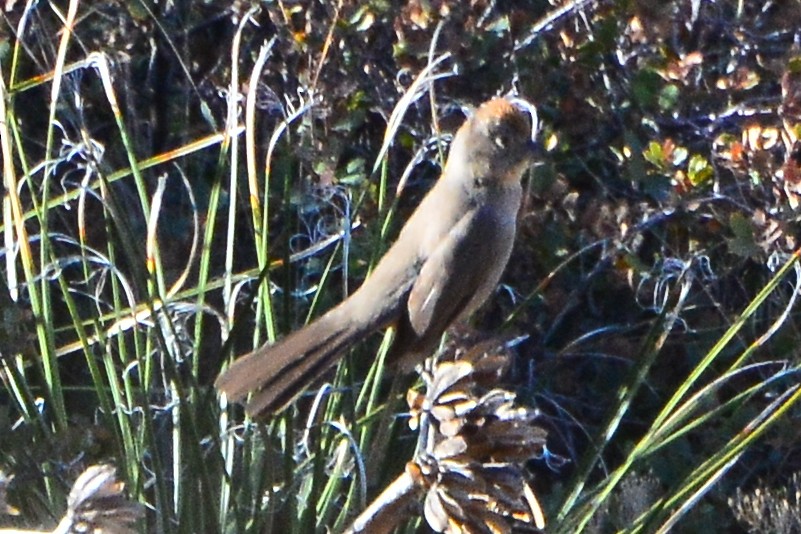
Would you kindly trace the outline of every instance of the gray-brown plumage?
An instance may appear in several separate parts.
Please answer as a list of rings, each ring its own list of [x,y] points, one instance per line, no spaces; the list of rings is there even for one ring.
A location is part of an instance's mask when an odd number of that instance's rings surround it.
[[[462,126],[454,137],[442,176],[407,221],[398,238],[359,289],[343,302],[311,323],[272,345],[266,345],[235,361],[216,381],[216,386],[232,401],[243,401],[252,392],[246,410],[252,416],[266,415],[280,410],[336,363],[344,353],[375,330],[391,325],[397,328],[392,354],[404,360],[420,361],[434,349],[444,331],[455,321],[466,317],[485,302],[497,284],[511,254],[522,193],[521,176],[533,161],[533,139],[537,126],[533,107],[518,99],[496,98],[485,103]]]

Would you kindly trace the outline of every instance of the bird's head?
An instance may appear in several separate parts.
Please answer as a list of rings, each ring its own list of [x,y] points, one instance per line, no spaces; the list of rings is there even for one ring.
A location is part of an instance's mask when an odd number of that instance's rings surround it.
[[[519,182],[524,171],[533,163],[534,157],[535,140],[538,130],[538,119],[535,106],[519,98],[503,97],[490,100],[481,105],[459,130],[452,145],[451,158],[457,155],[465,162],[475,178],[484,183],[501,185],[512,182]]]

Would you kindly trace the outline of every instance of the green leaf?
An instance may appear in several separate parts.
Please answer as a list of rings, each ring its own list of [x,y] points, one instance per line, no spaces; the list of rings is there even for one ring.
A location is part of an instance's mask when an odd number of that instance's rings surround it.
[[[695,153],[691,158],[688,165],[688,178],[695,187],[707,181],[712,178],[714,171],[708,160],[702,156]]]
[[[659,92],[658,103],[660,110],[667,111],[674,109],[678,102],[680,94],[678,88],[674,83],[666,86]]]
[[[657,104],[661,87],[663,82],[661,77],[654,70],[648,69],[644,69],[637,73],[632,82],[632,90],[635,101],[642,107],[652,107]]]
[[[759,253],[760,249],[756,243],[754,236],[754,228],[750,220],[740,213],[733,213],[729,220],[729,227],[734,237],[728,239],[728,245],[729,249],[732,253],[742,257],[751,257]]]
[[[672,165],[677,166],[681,165],[686,161],[689,154],[687,149],[684,147],[676,147],[673,151],[672,155],[671,160]]]
[[[341,184],[350,185],[357,185],[362,184],[366,177],[365,168],[365,160],[362,158],[356,158],[351,160],[346,164],[345,175],[338,180]]]
[[[647,161],[660,168],[665,167],[665,156],[661,144],[656,141],[650,141],[647,149],[643,152],[643,156]]]

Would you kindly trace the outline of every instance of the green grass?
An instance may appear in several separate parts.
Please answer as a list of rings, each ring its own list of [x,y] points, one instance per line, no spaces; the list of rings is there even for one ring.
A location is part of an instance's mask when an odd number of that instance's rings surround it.
[[[4,178],[0,307],[0,471],[14,475],[7,492],[20,517],[0,516],[0,527],[52,528],[64,512],[71,483],[91,463],[113,463],[131,498],[147,506],[141,532],[341,532],[412,458],[417,437],[406,426],[401,395],[391,398],[383,364],[392,335],[376,336],[350,354],[322,388],[269,422],[248,421],[240,407],[224,405],[210,384],[229,360],[301,326],[344,298],[380,258],[423,189],[411,177],[435,175],[444,155],[441,134],[452,129],[453,109],[516,84],[538,104],[544,123],[542,165],[533,170],[508,283],[482,322],[495,334],[525,332],[514,386],[542,408],[550,449],[570,459],[565,465],[546,455],[529,465],[551,532],[653,532],[735,524],[730,499],[765,476],[778,485],[791,478],[797,439],[785,430],[799,408],[796,312],[799,273],[792,186],[778,182],[775,159],[790,149],[751,147],[747,134],[757,128],[729,109],[762,109],[763,145],[772,137],[768,119],[775,119],[777,139],[798,131],[781,125],[779,97],[756,85],[709,96],[736,58],[714,48],[700,65],[683,65],[688,53],[659,38],[668,20],[623,2],[611,2],[583,31],[540,24],[541,11],[489,6],[484,13],[455,10],[442,25],[434,12],[398,12],[380,2],[292,7],[269,3],[239,11],[209,2],[162,13],[157,3],[93,4],[72,1],[63,6],[17,2],[3,22],[9,36],[0,36],[0,139]],[[765,42],[785,36],[778,22],[737,2],[707,2],[699,22],[732,28],[777,28]],[[626,56],[635,42],[640,60],[611,65],[604,58]],[[403,532],[425,532],[420,514],[411,513]],[[772,67],[794,63],[765,44]],[[721,277],[707,281],[703,260],[713,264]],[[637,17],[656,33],[637,37]],[[751,77],[771,74],[748,62]],[[759,217],[777,224],[768,237]],[[568,374],[591,364],[595,374]],[[217,19],[202,9],[221,9]]]

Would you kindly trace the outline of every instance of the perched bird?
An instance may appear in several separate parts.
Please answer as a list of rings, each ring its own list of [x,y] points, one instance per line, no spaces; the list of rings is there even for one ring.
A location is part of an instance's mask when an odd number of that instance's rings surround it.
[[[245,409],[251,416],[263,416],[280,411],[307,387],[338,362],[345,352],[376,330],[391,325],[397,329],[390,355],[396,360],[420,362],[433,351],[445,330],[454,322],[466,317],[485,302],[497,285],[511,253],[522,194],[521,177],[533,161],[534,143],[538,125],[534,106],[518,98],[496,98],[484,103],[460,128],[453,139],[442,175],[405,224],[396,240],[358,290],[340,304],[309,324],[271,345],[267,344],[237,360],[217,378],[216,387],[232,401],[241,402],[252,392]]]

